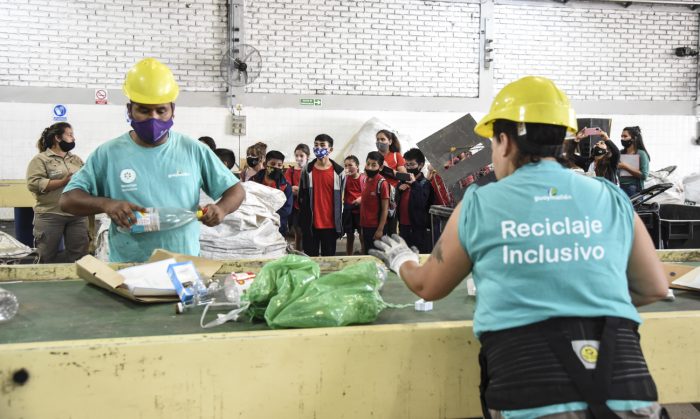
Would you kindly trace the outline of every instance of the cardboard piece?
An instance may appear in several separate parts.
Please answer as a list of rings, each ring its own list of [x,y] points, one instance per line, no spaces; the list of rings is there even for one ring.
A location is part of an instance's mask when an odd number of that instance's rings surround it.
[[[468,114],[435,132],[418,143],[418,147],[424,154],[426,158],[440,175],[458,203],[466,190],[461,185],[461,181],[471,175],[478,172],[486,166],[492,163],[491,154],[491,143],[489,139],[483,138],[474,133],[474,128],[478,122],[469,114]],[[467,154],[467,159],[457,159],[458,163],[454,163],[457,157]]]
[[[124,280],[123,276],[113,269],[106,263],[90,255],[87,255],[76,262],[77,272],[78,276],[87,282],[133,301],[144,303],[178,302],[180,298],[176,295],[165,297],[136,297],[130,293],[127,287],[123,284]],[[170,258],[174,258],[179,262],[192,261],[200,274],[205,278],[210,279],[223,265],[223,263],[198,257],[174,253],[161,249],[156,249],[147,262],[153,262]]]
[[[700,275],[700,267],[678,264],[664,263],[663,265],[669,284],[670,288],[691,291],[700,292],[700,287],[688,286],[689,283],[694,282]],[[700,281],[696,282],[700,283]]]

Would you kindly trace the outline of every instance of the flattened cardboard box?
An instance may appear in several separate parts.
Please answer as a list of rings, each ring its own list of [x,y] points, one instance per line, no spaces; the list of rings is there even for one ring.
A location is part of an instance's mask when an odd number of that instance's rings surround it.
[[[663,263],[664,268],[670,288],[696,292],[700,292],[700,288],[682,285],[678,283],[683,283],[698,277],[700,274],[700,267],[696,266],[667,263]]]
[[[179,301],[178,295],[158,297],[136,297],[130,293],[127,287],[123,284],[124,280],[123,276],[113,269],[106,263],[90,255],[87,255],[76,262],[77,272],[78,276],[87,282],[133,301],[144,303],[174,302]],[[161,249],[156,249],[147,262],[154,262],[170,258],[174,258],[179,262],[192,261],[196,268],[203,278],[209,279],[223,266],[222,262],[215,261],[199,257],[174,253]]]

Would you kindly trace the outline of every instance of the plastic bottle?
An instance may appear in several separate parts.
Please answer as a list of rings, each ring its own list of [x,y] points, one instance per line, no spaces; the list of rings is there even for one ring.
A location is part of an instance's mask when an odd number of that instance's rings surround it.
[[[13,318],[16,314],[19,307],[19,303],[17,297],[13,293],[2,288],[0,288],[0,322],[8,321]]]
[[[129,228],[118,227],[119,232],[137,234],[142,233],[168,230],[178,228],[193,221],[201,219],[204,212],[201,210],[193,211],[181,208],[146,208],[146,212],[141,212],[135,211],[136,223]]]

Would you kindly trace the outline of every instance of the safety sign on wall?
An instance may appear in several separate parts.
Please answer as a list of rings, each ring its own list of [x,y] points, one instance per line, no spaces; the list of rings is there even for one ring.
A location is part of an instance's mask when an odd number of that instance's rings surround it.
[[[320,99],[300,99],[300,105],[305,106],[322,106],[322,100]]]
[[[57,122],[63,122],[67,121],[67,108],[63,105],[59,104],[54,106],[53,111],[53,120]]]
[[[108,104],[108,93],[106,89],[95,89],[95,104],[104,105]]]

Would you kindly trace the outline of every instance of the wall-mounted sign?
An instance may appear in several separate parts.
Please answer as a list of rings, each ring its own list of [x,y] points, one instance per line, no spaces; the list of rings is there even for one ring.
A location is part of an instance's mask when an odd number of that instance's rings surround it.
[[[53,111],[53,120],[57,122],[63,122],[67,121],[67,108],[63,105],[59,104],[54,106]]]
[[[95,104],[105,105],[108,104],[108,93],[106,89],[95,89]]]
[[[307,106],[320,106],[323,104],[322,103],[321,99],[300,99],[300,105]]]

